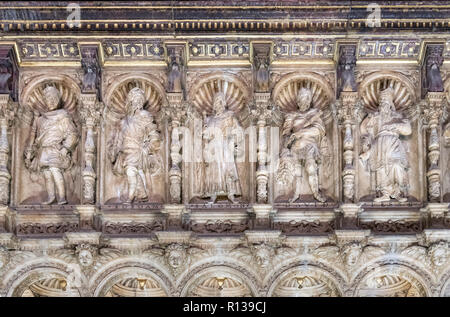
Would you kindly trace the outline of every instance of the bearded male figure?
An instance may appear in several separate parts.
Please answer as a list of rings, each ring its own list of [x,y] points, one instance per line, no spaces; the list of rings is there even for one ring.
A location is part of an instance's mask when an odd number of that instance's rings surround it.
[[[364,165],[368,166],[369,170],[375,173],[376,190],[381,192],[381,196],[374,199],[375,202],[382,202],[396,199],[401,202],[408,201],[405,196],[408,186],[408,173],[409,165],[405,147],[399,136],[410,136],[412,132],[410,122],[399,113],[395,111],[393,100],[393,91],[390,87],[380,92],[380,111],[370,115],[361,123],[361,132],[363,139],[363,152],[360,157]]]
[[[236,158],[239,154],[239,146],[243,141],[242,131],[240,125],[233,112],[226,109],[226,105],[225,96],[221,93],[217,93],[214,98],[214,105],[213,103],[214,114],[206,119],[203,129],[203,138],[204,142],[203,153],[205,164],[205,175],[203,197],[210,197],[210,203],[214,203],[218,196],[227,196],[231,202],[237,203],[235,196],[241,195],[241,188],[236,163]]]
[[[301,88],[298,93],[297,100],[298,112],[293,112],[288,114],[283,125],[282,133],[283,139],[283,149],[281,155],[281,167],[284,161],[291,161],[293,171],[291,171],[295,179],[295,192],[293,197],[289,202],[294,202],[300,198],[302,173],[303,169],[305,170],[310,188],[315,199],[321,202],[325,202],[326,198],[320,193],[319,182],[319,167],[324,156],[328,155],[329,150],[325,126],[321,118],[321,111],[311,107],[312,101],[312,94],[310,89],[306,88]]]
[[[144,93],[140,88],[136,87],[129,91],[126,103],[127,114],[121,121],[112,138],[109,143],[109,158],[114,165],[113,172],[118,176],[126,175],[128,183],[128,194],[125,203],[130,204],[137,198],[140,200],[148,200],[150,195],[147,180],[147,175],[149,172],[155,174],[161,169],[161,160],[159,152],[160,148],[160,135],[155,124],[152,115],[147,111],[143,109],[146,100]]]
[[[69,113],[64,109],[59,109],[61,98],[60,92],[54,86],[49,86],[44,89],[43,94],[48,110],[34,120],[30,133],[27,146],[24,153],[25,165],[32,173],[42,173],[45,179],[45,183],[48,199],[42,204],[51,204],[57,199],[57,204],[66,204],[66,188],[63,173],[71,168],[73,164],[71,154],[74,150],[78,142],[78,135],[76,127]],[[55,186],[57,195],[55,194]]]

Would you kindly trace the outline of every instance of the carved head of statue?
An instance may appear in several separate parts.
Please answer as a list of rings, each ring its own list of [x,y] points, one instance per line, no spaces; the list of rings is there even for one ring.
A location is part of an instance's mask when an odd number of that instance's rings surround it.
[[[380,109],[381,113],[388,114],[389,114],[394,111],[395,111],[395,109],[393,101],[393,96],[394,92],[391,87],[386,89],[380,92]]]
[[[312,94],[310,89],[303,87],[298,91],[297,98],[297,104],[300,111],[302,112],[306,111],[310,108],[312,100]]]
[[[176,243],[174,243],[167,246],[165,253],[165,257],[167,262],[172,268],[176,269],[178,268],[186,262],[187,258],[187,256],[186,251],[183,245]]]
[[[215,114],[219,114],[223,113],[226,109],[226,103],[225,96],[223,93],[219,92],[215,94],[214,98],[213,109]]]
[[[360,244],[355,242],[346,245],[343,247],[343,251],[344,261],[346,265],[351,266],[355,265],[358,261],[360,257],[362,252],[362,248]]]
[[[275,253],[272,247],[263,243],[264,244],[256,245],[253,247],[254,253],[254,257],[257,264],[262,268],[268,267],[270,264],[275,254]]]
[[[45,101],[49,111],[51,111],[56,110],[59,106],[61,97],[60,93],[58,89],[52,86],[49,86],[44,89],[43,93]]]
[[[135,87],[130,90],[127,97],[127,110],[129,114],[133,114],[138,110],[142,109],[145,103],[145,95],[143,91],[139,87]]]
[[[429,250],[428,253],[432,262],[435,266],[441,266],[447,263],[448,253],[448,246],[446,242],[442,241],[440,242],[432,245]]]
[[[95,251],[94,247],[91,246],[87,244],[82,244],[78,246],[77,245],[76,252],[78,255],[78,260],[81,266],[86,267],[87,267],[93,264]]]

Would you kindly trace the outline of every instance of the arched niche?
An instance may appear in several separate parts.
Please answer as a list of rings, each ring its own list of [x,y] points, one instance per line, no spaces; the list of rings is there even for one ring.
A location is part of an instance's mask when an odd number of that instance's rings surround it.
[[[295,158],[290,161],[281,161],[281,156],[285,149],[283,145],[286,137],[282,136],[284,126],[290,118],[298,119],[302,114],[297,105],[297,97],[300,90],[304,88],[311,90],[312,99],[309,111],[316,109],[320,112],[320,116],[326,135],[319,140],[317,145],[320,150],[320,159],[315,160],[318,167],[319,186],[323,195],[328,202],[335,201],[339,198],[339,155],[338,148],[339,142],[337,125],[332,116],[331,105],[335,100],[335,94],[333,88],[325,77],[311,72],[295,72],[283,76],[274,87],[272,93],[272,99],[283,115],[283,123],[278,127],[279,136],[278,140],[269,140],[269,151],[274,172],[271,178],[273,200],[278,203],[286,203],[293,197],[295,190],[295,179],[294,175],[295,165],[299,166],[302,174],[300,196],[296,203],[309,202],[318,202],[313,196],[306,173],[305,164],[298,164]],[[290,175],[287,180],[281,181],[283,175]]]
[[[286,270],[278,275],[269,287],[267,296],[276,297],[338,297],[342,296],[342,291],[337,278],[332,275],[328,272],[320,268],[312,266],[297,266]]]
[[[78,136],[75,147],[70,156],[71,163],[69,168],[64,170],[63,176],[65,185],[66,199],[69,205],[75,205],[80,203],[81,190],[82,182],[80,169],[82,158],[81,123],[79,114],[81,90],[76,81],[72,78],[66,75],[48,75],[44,74],[35,77],[24,87],[19,97],[20,103],[20,107],[14,131],[15,136],[13,145],[14,157],[12,164],[12,168],[15,172],[12,181],[12,203],[15,205],[37,205],[47,200],[47,191],[45,187],[45,181],[42,172],[31,171],[25,167],[24,154],[30,140],[30,133],[32,130],[33,122],[48,112],[48,108],[45,101],[43,92],[46,87],[50,86],[54,87],[59,91],[60,97],[59,109],[63,109],[67,111],[76,128]],[[36,154],[40,150],[36,149]]]
[[[400,140],[405,148],[409,165],[408,171],[409,185],[407,192],[408,203],[420,201],[424,198],[423,186],[424,181],[422,169],[423,169],[425,156],[425,136],[422,130],[422,124],[419,118],[418,105],[418,91],[419,83],[414,83],[404,75],[400,73],[392,71],[377,71],[364,77],[359,86],[359,94],[365,111],[365,115],[359,123],[359,127],[355,143],[357,174],[358,178],[355,189],[355,194],[360,201],[365,202],[371,202],[376,197],[381,195],[376,188],[375,172],[370,172],[360,159],[359,155],[363,153],[363,144],[364,142],[361,129],[365,124],[367,116],[376,114],[379,110],[379,106],[380,92],[388,88],[393,89],[393,101],[396,112],[401,114],[403,118],[408,120],[411,125],[411,135],[407,136],[400,136]],[[397,202],[393,198],[391,202]]]
[[[136,73],[131,73],[118,76],[117,78],[105,93],[104,98],[105,103],[108,110],[111,114],[113,120],[121,119],[126,113],[126,101],[128,93],[132,88],[138,87],[144,91],[146,101],[143,107],[155,116],[159,110],[167,104],[167,102],[164,89],[157,79],[148,74]]]
[[[423,277],[410,268],[400,265],[382,265],[364,274],[361,278],[357,278],[356,286],[354,288],[353,296],[362,297],[427,297],[431,295],[430,291]]]
[[[125,118],[127,113],[126,104],[129,91],[137,86],[144,92],[145,100],[143,109],[148,111],[152,115],[154,123],[160,136],[160,154],[159,167],[152,173],[146,173],[142,176],[145,180],[147,189],[146,193],[148,199],[140,201],[136,200],[132,203],[140,203],[144,204],[161,203],[165,201],[166,193],[165,185],[166,155],[165,151],[166,145],[169,141],[167,128],[161,120],[161,109],[167,105],[165,90],[156,78],[149,74],[137,73],[129,73],[119,76],[108,88],[104,95],[105,108],[100,136],[100,189],[98,192],[98,199],[102,204],[111,205],[122,204],[126,199],[128,191],[128,184],[126,174],[116,174],[112,171],[114,166],[110,159],[108,150],[112,146],[112,142],[115,132],[119,130],[121,120]]]
[[[29,269],[17,276],[13,277],[13,281],[8,291],[7,296],[12,297],[72,297],[89,296],[87,289],[85,286],[85,277],[75,270],[72,270],[64,265],[48,263],[38,263],[31,266]]]
[[[170,295],[169,291],[162,280],[152,272],[142,268],[128,267],[119,269],[106,276],[104,280],[99,285],[94,293],[94,296],[99,297],[165,297]]]
[[[202,270],[193,275],[185,284],[181,292],[181,297],[251,297],[258,296],[258,292],[255,286],[249,278],[236,269],[225,266],[214,266]]]
[[[373,112],[378,111],[379,99],[379,92],[389,87],[393,89],[394,93],[394,97],[393,100],[396,110],[404,112],[408,115],[414,115],[415,107],[417,100],[417,89],[413,83],[404,75],[396,72],[375,72],[364,78],[359,87],[360,95],[367,111]]]
[[[93,288],[93,297],[152,297],[173,296],[174,293],[171,279],[167,276],[157,267],[147,261],[140,259],[121,258],[110,262],[104,266],[91,277],[90,282]]]
[[[205,76],[200,76],[197,82],[190,88],[188,100],[192,108],[188,111],[185,125],[188,130],[184,133],[189,133],[189,137],[184,137],[185,142],[183,146],[184,168],[183,174],[184,190],[183,196],[186,202],[199,204],[206,203],[207,199],[203,197],[204,189],[204,180],[208,178],[206,174],[203,153],[203,147],[202,134],[207,118],[213,115],[213,105],[216,94],[220,93],[224,96],[226,108],[238,121],[240,128],[238,132],[240,141],[237,145],[240,157],[235,160],[240,185],[241,193],[237,199],[242,203],[251,202],[253,193],[252,189],[254,182],[251,176],[251,152],[255,149],[250,146],[256,144],[251,140],[255,135],[251,131],[248,106],[251,96],[251,90],[242,79],[233,74],[225,72],[214,72]],[[227,203],[226,197],[219,197],[218,201]]]

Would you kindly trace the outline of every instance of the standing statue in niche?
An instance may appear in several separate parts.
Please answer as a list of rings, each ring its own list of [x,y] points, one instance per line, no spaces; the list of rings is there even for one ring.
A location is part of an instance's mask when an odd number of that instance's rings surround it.
[[[407,201],[408,177],[408,172],[409,166],[405,147],[399,136],[410,136],[412,132],[410,122],[399,113],[395,111],[393,100],[393,91],[390,87],[380,93],[380,111],[370,115],[361,123],[362,147],[363,152],[360,157],[364,166],[368,167],[371,172],[375,173],[376,192],[381,192],[381,197],[375,198],[374,201],[379,202],[390,201],[391,198],[403,202]]]
[[[241,189],[236,162],[236,157],[240,156],[241,143],[243,142],[243,137],[242,128],[232,112],[226,109],[226,105],[225,96],[221,93],[217,93],[214,98],[214,105],[213,103],[214,114],[206,119],[203,129],[203,138],[204,142],[203,151],[203,155],[205,163],[205,173],[203,197],[210,197],[210,203],[214,203],[219,196],[226,196],[232,203],[237,203],[235,196],[241,195]]]
[[[48,198],[43,204],[51,204],[57,199],[58,204],[66,204],[66,188],[63,173],[71,168],[73,164],[71,155],[78,143],[78,135],[76,127],[69,113],[64,109],[58,109],[61,99],[60,93],[55,87],[49,86],[43,92],[48,111],[34,120],[30,133],[27,146],[24,153],[25,165],[32,173],[36,173],[43,172]],[[55,188],[56,186],[57,197],[55,195]]]
[[[329,146],[325,126],[321,118],[321,111],[311,107],[312,101],[312,94],[310,89],[306,88],[301,88],[298,93],[297,98],[298,112],[293,112],[288,114],[282,128],[283,144],[280,163],[280,167],[278,171],[278,179],[282,178],[284,166],[288,166],[290,178],[295,178],[295,191],[294,195],[290,200],[291,203],[300,198],[302,175],[304,169],[308,178],[308,182],[314,198],[321,202],[325,202],[326,198],[321,192],[319,185],[319,166],[327,155],[329,157]]]
[[[114,165],[113,172],[117,175],[121,176],[126,175],[128,183],[128,194],[125,203],[130,204],[136,199],[140,201],[144,201],[150,198],[148,179],[148,173],[155,175],[162,169],[162,160],[160,154],[160,135],[158,131],[152,115],[147,111],[143,109],[146,100],[144,93],[140,88],[135,87],[128,93],[126,106],[127,112],[126,117],[121,120],[109,143],[109,158]]]

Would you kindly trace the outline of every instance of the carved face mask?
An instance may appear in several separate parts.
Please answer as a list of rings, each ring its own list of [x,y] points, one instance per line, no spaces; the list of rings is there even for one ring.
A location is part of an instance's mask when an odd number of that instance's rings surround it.
[[[93,262],[93,257],[91,253],[87,250],[81,250],[79,254],[79,261],[82,266],[88,266],[92,264]]]

